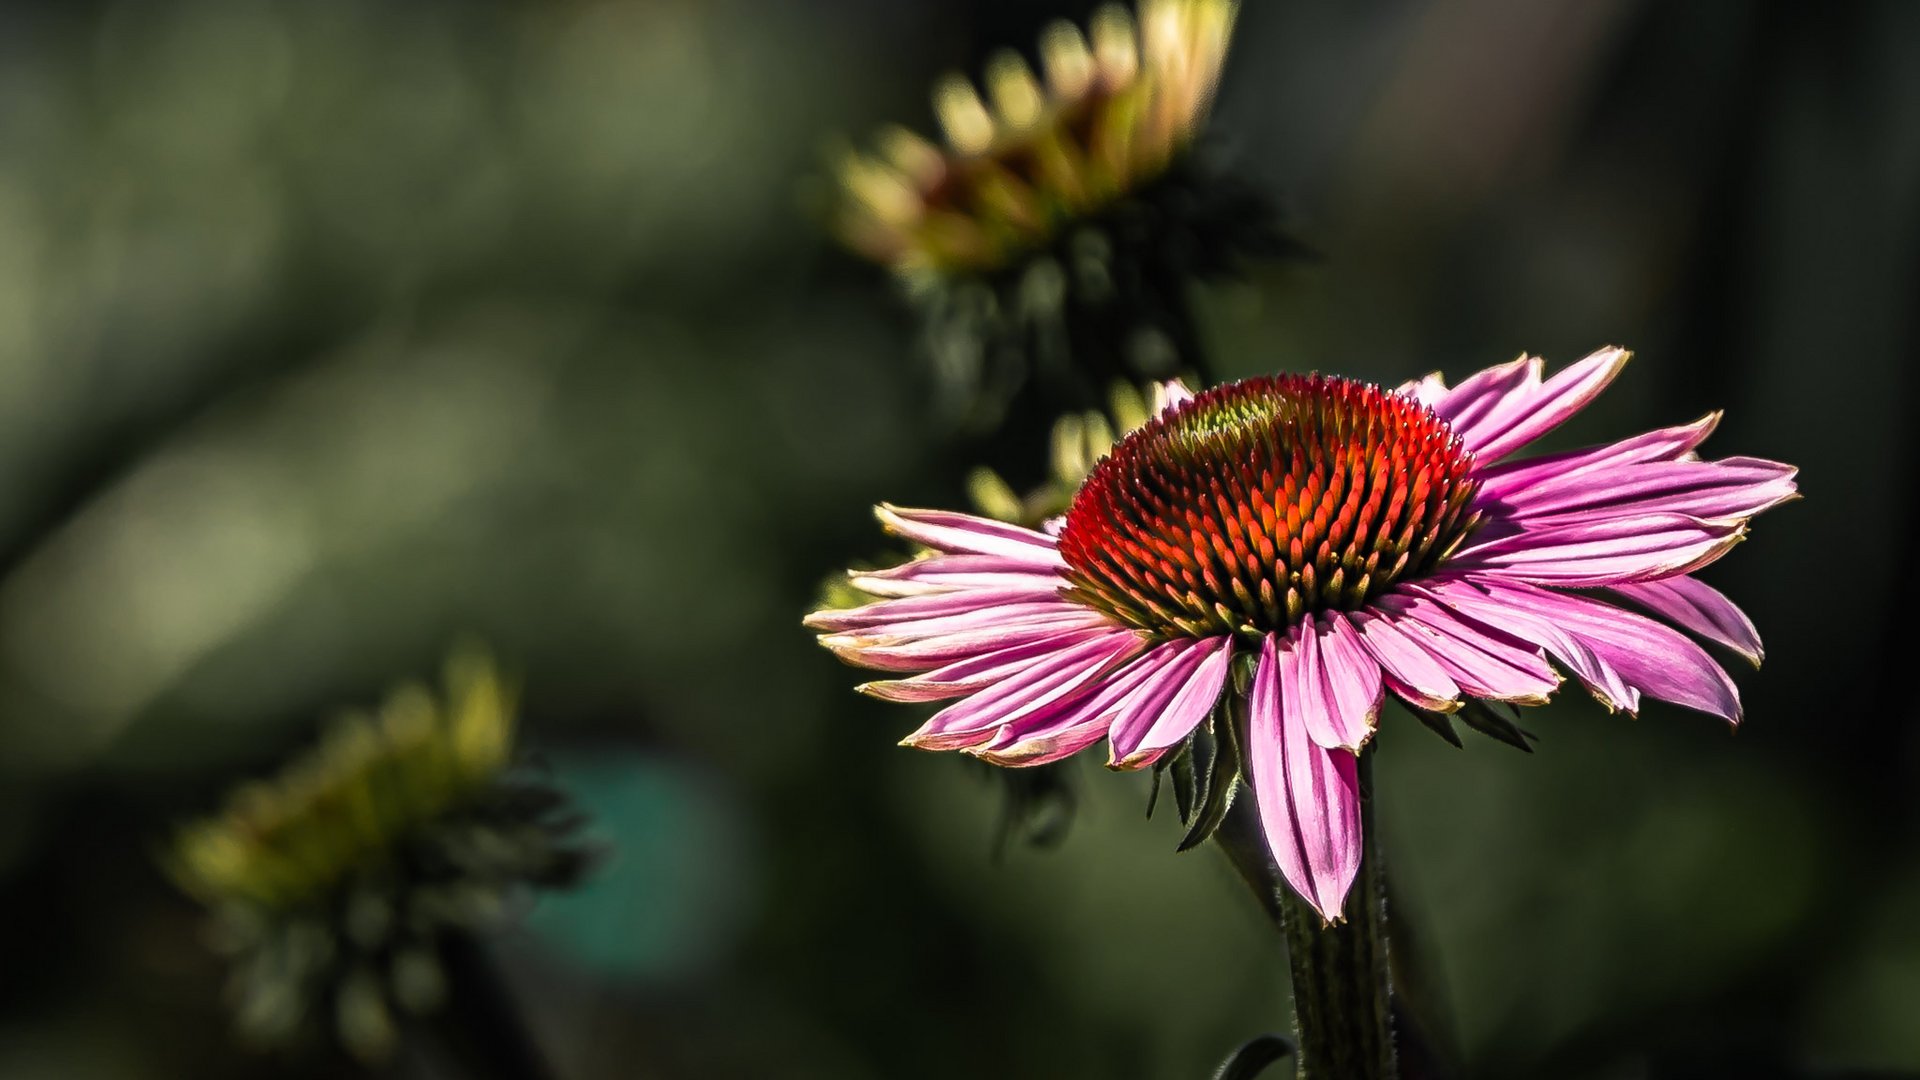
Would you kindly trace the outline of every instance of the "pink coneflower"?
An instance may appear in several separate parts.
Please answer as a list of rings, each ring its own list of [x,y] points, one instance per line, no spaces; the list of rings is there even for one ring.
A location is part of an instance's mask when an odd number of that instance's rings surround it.
[[[1241,751],[1269,845],[1288,882],[1328,920],[1337,920],[1363,854],[1356,755],[1373,735],[1388,690],[1418,710],[1454,711],[1467,697],[1538,705],[1558,687],[1557,663],[1611,709],[1634,712],[1643,695],[1739,722],[1739,696],[1729,676],[1685,631],[1759,662],[1760,644],[1749,620],[1722,594],[1690,576],[1739,542],[1752,515],[1795,496],[1794,468],[1753,458],[1702,461],[1695,452],[1718,416],[1593,448],[1518,459],[1511,456],[1582,409],[1616,376],[1629,354],[1609,347],[1543,381],[1541,360],[1528,357],[1482,371],[1450,390],[1436,375],[1396,390],[1317,373],[1256,378],[1173,400],[1094,468],[1065,515],[1041,532],[958,513],[879,507],[882,524],[931,553],[894,569],[854,574],[854,584],[880,601],[809,617],[825,645],[850,662],[904,675],[860,688],[881,699],[914,702],[954,699],[904,743],[967,753],[1008,766],[1054,761],[1107,738],[1113,768],[1144,768],[1176,750],[1222,699],[1236,656],[1252,666]]]

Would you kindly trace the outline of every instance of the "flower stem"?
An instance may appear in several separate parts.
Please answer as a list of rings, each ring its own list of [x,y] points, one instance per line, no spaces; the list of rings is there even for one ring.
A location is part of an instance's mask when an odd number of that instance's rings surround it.
[[[1371,751],[1361,754],[1362,823],[1365,846],[1361,868],[1343,910],[1345,922],[1323,927],[1320,914],[1286,884],[1266,846],[1254,801],[1243,791],[1215,838],[1287,940],[1292,980],[1299,1080],[1394,1080],[1398,1075],[1391,1015],[1384,880],[1373,821]]]
[[[548,1080],[552,1076],[534,1043],[511,996],[479,942],[465,934],[451,935],[443,950],[450,992],[449,1006],[441,1015],[441,1034],[447,1048],[475,1080]]]

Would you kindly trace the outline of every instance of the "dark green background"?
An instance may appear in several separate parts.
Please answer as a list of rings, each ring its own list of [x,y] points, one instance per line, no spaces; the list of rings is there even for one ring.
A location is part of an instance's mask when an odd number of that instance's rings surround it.
[[[1213,851],[1175,855],[1176,823],[1141,819],[1145,782],[1082,763],[1080,815],[1062,848],[990,859],[999,789],[959,761],[895,748],[917,715],[865,701],[797,623],[823,573],[880,547],[870,502],[958,505],[965,468],[987,455],[928,424],[906,316],[878,273],[831,249],[808,218],[827,146],[889,118],[927,124],[926,84],[1080,5],[715,2],[257,5],[197,2],[0,8],[0,1077],[118,1078],[298,1075],[287,1063],[231,1052],[198,917],[149,862],[171,825],[308,741],[325,715],[435,666],[456,636],[483,636],[525,677],[527,740],[579,794],[617,855],[589,890],[539,909],[498,949],[563,1077],[1198,1078],[1231,1046],[1288,1018],[1283,952]],[[1915,299],[1920,291],[1920,4],[1472,0],[1462,3],[1254,3],[1244,12],[1212,129],[1224,152],[1289,203],[1323,264],[1268,269],[1200,297],[1205,337],[1229,374],[1318,367],[1385,380],[1481,367],[1529,350],[1562,364],[1612,342],[1639,353],[1611,393],[1555,438],[1572,445],[1729,410],[1709,450],[1799,463],[1805,492],[1706,577],[1745,604],[1770,646],[1765,670],[1739,673],[1750,713],[1742,732],[1654,704],[1633,722],[1572,696],[1528,720],[1541,742],[1530,758],[1481,739],[1458,752],[1399,717],[1381,735],[1381,819],[1402,918],[1447,996],[1456,1045],[1473,1076],[1805,1075],[1920,1068],[1920,878],[1914,709]]]

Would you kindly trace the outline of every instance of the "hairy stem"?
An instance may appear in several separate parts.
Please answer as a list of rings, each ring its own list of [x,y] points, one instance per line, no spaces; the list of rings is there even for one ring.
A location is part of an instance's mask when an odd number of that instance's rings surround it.
[[[1370,751],[1361,756],[1362,821],[1365,849],[1360,871],[1345,903],[1343,923],[1324,927],[1317,911],[1288,887],[1267,848],[1253,798],[1239,798],[1215,837],[1268,916],[1286,936],[1292,977],[1299,1080],[1392,1080],[1398,1076],[1391,1013],[1384,881],[1373,819]]]
[[[548,1080],[552,1076],[532,1039],[511,996],[479,942],[465,935],[454,935],[447,943],[443,953],[450,991],[449,1007],[441,1016],[441,1033],[447,1048],[474,1080]]]

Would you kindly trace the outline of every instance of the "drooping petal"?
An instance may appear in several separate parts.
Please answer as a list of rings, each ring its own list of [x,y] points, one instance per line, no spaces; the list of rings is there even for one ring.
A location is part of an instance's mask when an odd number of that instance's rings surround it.
[[[1501,604],[1467,578],[1453,578],[1406,585],[1408,591],[1432,597],[1459,614],[1500,629],[1524,641],[1540,646],[1574,674],[1605,707],[1635,714],[1640,696],[1616,671],[1583,642],[1551,620],[1527,609]]]
[[[957,512],[902,508],[883,503],[874,511],[887,531],[937,550],[951,553],[995,556],[1033,565],[1057,567],[1060,563],[1055,540],[1045,534],[1011,524]]]
[[[1339,921],[1345,897],[1358,871],[1363,853],[1357,759],[1349,750],[1322,748],[1309,737],[1302,717],[1289,714],[1285,704],[1284,679],[1277,635],[1268,634],[1264,640],[1250,699],[1247,764],[1266,839],[1287,882],[1329,922]]]
[[[1164,693],[1141,694],[1117,711],[1109,732],[1111,744],[1109,764],[1113,768],[1130,769],[1149,765],[1192,732],[1217,703],[1232,659],[1231,636],[1224,635],[1194,640],[1193,646],[1173,665]]]
[[[1714,588],[1689,576],[1677,576],[1654,581],[1614,586],[1612,591],[1699,636],[1734,650],[1758,667],[1764,657],[1764,650],[1754,624],[1731,600]]]
[[[1742,714],[1736,686],[1710,655],[1685,635],[1653,619],[1596,600],[1516,582],[1488,578],[1480,583],[1497,602],[1526,610],[1550,620],[1584,643],[1643,695],[1717,716],[1737,724]]]
[[[990,740],[994,730],[1064,699],[1145,647],[1144,639],[1131,631],[1117,631],[1060,649],[1035,662],[1024,671],[941,710],[905,740],[901,744],[931,750],[960,749]]]
[[[1514,490],[1502,501],[1502,513],[1508,520],[1547,523],[1571,523],[1659,513],[1677,514],[1718,523],[1739,522],[1796,496],[1795,467],[1772,461],[1740,457],[1714,461],[1667,461],[1608,467],[1545,480],[1530,487]]]
[[[1600,587],[1655,579],[1690,572],[1719,558],[1745,535],[1743,525],[1715,523],[1675,514],[1650,514],[1643,517],[1528,528],[1463,548],[1454,557],[1455,567],[1560,588]]]
[[[1560,681],[1537,649],[1500,630],[1455,614],[1425,595],[1400,590],[1379,599],[1373,609],[1418,643],[1461,689],[1474,696],[1527,704],[1544,703]]]
[[[1471,436],[1462,434],[1480,462],[1489,464],[1520,449],[1565,422],[1597,397],[1621,371],[1631,354],[1617,347],[1606,347],[1567,367],[1542,383],[1522,386],[1474,427]]]
[[[1309,735],[1321,746],[1359,751],[1374,732],[1385,689],[1379,664],[1364,650],[1357,633],[1340,612],[1328,612],[1303,620],[1289,635],[1290,644],[1298,656],[1302,705]]]
[[[1450,712],[1459,707],[1461,688],[1426,648],[1387,618],[1373,612],[1359,611],[1350,616],[1361,643],[1383,671],[1387,688],[1411,704],[1427,710]]]

